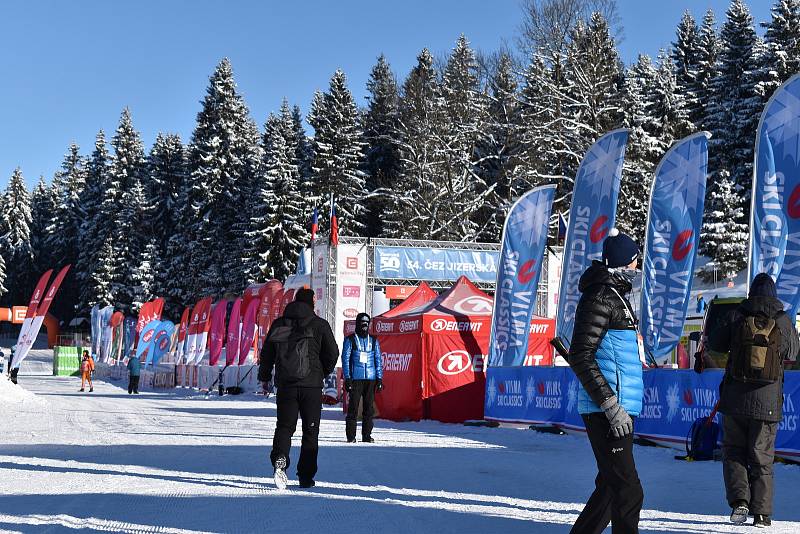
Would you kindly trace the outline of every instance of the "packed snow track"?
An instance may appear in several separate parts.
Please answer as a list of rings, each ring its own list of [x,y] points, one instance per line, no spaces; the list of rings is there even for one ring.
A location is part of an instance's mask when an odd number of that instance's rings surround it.
[[[346,444],[341,408],[325,409],[320,436],[320,468],[315,489],[300,490],[290,466],[290,485],[286,491],[274,490],[268,456],[275,419],[274,401],[250,395],[219,399],[179,390],[130,396],[116,384],[96,382],[94,393],[78,394],[79,382],[76,378],[21,376],[20,383],[35,395],[11,395],[6,384],[0,391],[3,414],[0,425],[0,532],[82,532],[167,533],[224,532],[341,532],[356,533],[395,532],[566,533],[592,490],[595,468],[589,445],[584,437],[547,435],[516,428],[479,428],[433,423],[394,423],[378,420],[374,434],[377,444]],[[753,527],[729,525],[719,462],[690,463],[674,461],[672,450],[637,447],[636,455],[645,495],[641,532],[751,532]],[[799,466],[776,465],[776,519],[770,533],[800,533],[800,507],[796,506],[800,475]]]

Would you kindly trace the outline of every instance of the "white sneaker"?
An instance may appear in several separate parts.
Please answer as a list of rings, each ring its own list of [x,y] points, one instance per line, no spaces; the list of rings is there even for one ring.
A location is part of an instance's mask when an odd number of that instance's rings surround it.
[[[286,459],[282,457],[275,460],[274,475],[274,481],[276,488],[281,490],[285,490],[288,484],[288,478],[285,471],[287,464]]]

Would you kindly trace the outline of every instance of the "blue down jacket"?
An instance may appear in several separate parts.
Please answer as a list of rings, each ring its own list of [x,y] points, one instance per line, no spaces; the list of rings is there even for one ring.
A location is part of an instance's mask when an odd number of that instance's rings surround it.
[[[345,379],[359,380],[382,380],[383,376],[382,361],[380,346],[377,338],[368,335],[365,339],[354,334],[345,338],[342,353],[342,360],[343,374]],[[362,362],[359,356],[360,351],[367,352],[366,362]]]
[[[578,411],[582,414],[600,412],[599,404],[615,394],[619,402],[631,416],[639,415],[642,407],[643,389],[642,363],[639,358],[635,320],[625,296],[631,289],[630,283],[619,275],[611,272],[599,262],[595,262],[582,276],[579,285],[582,295],[578,304],[568,362],[583,386],[578,397]]]

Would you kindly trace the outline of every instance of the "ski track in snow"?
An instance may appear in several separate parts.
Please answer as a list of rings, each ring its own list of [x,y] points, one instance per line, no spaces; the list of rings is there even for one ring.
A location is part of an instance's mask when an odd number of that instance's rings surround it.
[[[209,399],[186,390],[130,396],[116,384],[95,381],[95,393],[79,394],[77,378],[20,376],[20,382],[38,397],[16,395],[14,401],[6,390],[0,390],[0,403],[6,407],[0,422],[0,532],[108,532],[143,533],[254,532],[397,532],[566,533],[592,491],[596,470],[586,437],[548,435],[516,428],[477,428],[431,422],[405,423],[377,420],[374,445],[344,443],[344,418],[339,407],[325,409],[320,431],[320,468],[315,489],[300,490],[293,479],[287,491],[274,489],[268,457],[275,420],[275,402],[251,395]],[[752,527],[728,524],[720,462],[686,463],[673,460],[674,450],[637,447],[636,458],[646,495],[640,528],[642,532],[753,532]],[[800,533],[800,510],[796,505],[800,467],[777,464],[776,469],[776,518],[770,533]],[[297,461],[299,430],[293,442],[292,461]]]

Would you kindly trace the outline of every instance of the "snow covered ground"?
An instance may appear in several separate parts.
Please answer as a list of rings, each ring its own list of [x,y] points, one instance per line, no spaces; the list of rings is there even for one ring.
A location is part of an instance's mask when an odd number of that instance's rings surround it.
[[[24,376],[19,381],[37,397],[9,393],[7,383],[0,387],[0,532],[124,532],[128,533],[241,532],[341,532],[356,533],[397,532],[566,533],[591,491],[596,469],[585,437],[547,435],[519,428],[479,428],[433,423],[377,423],[375,445],[344,443],[344,420],[339,408],[325,410],[321,430],[320,468],[315,489],[301,490],[294,484],[284,493],[273,489],[268,457],[275,420],[274,402],[253,396],[217,398],[182,392],[129,396],[115,384],[96,382],[94,393],[79,394],[77,378]],[[674,450],[637,447],[636,455],[645,492],[642,532],[749,532],[753,527],[728,525],[719,463],[686,463],[673,460]],[[800,466],[777,465],[776,522],[770,532],[800,533]]]

